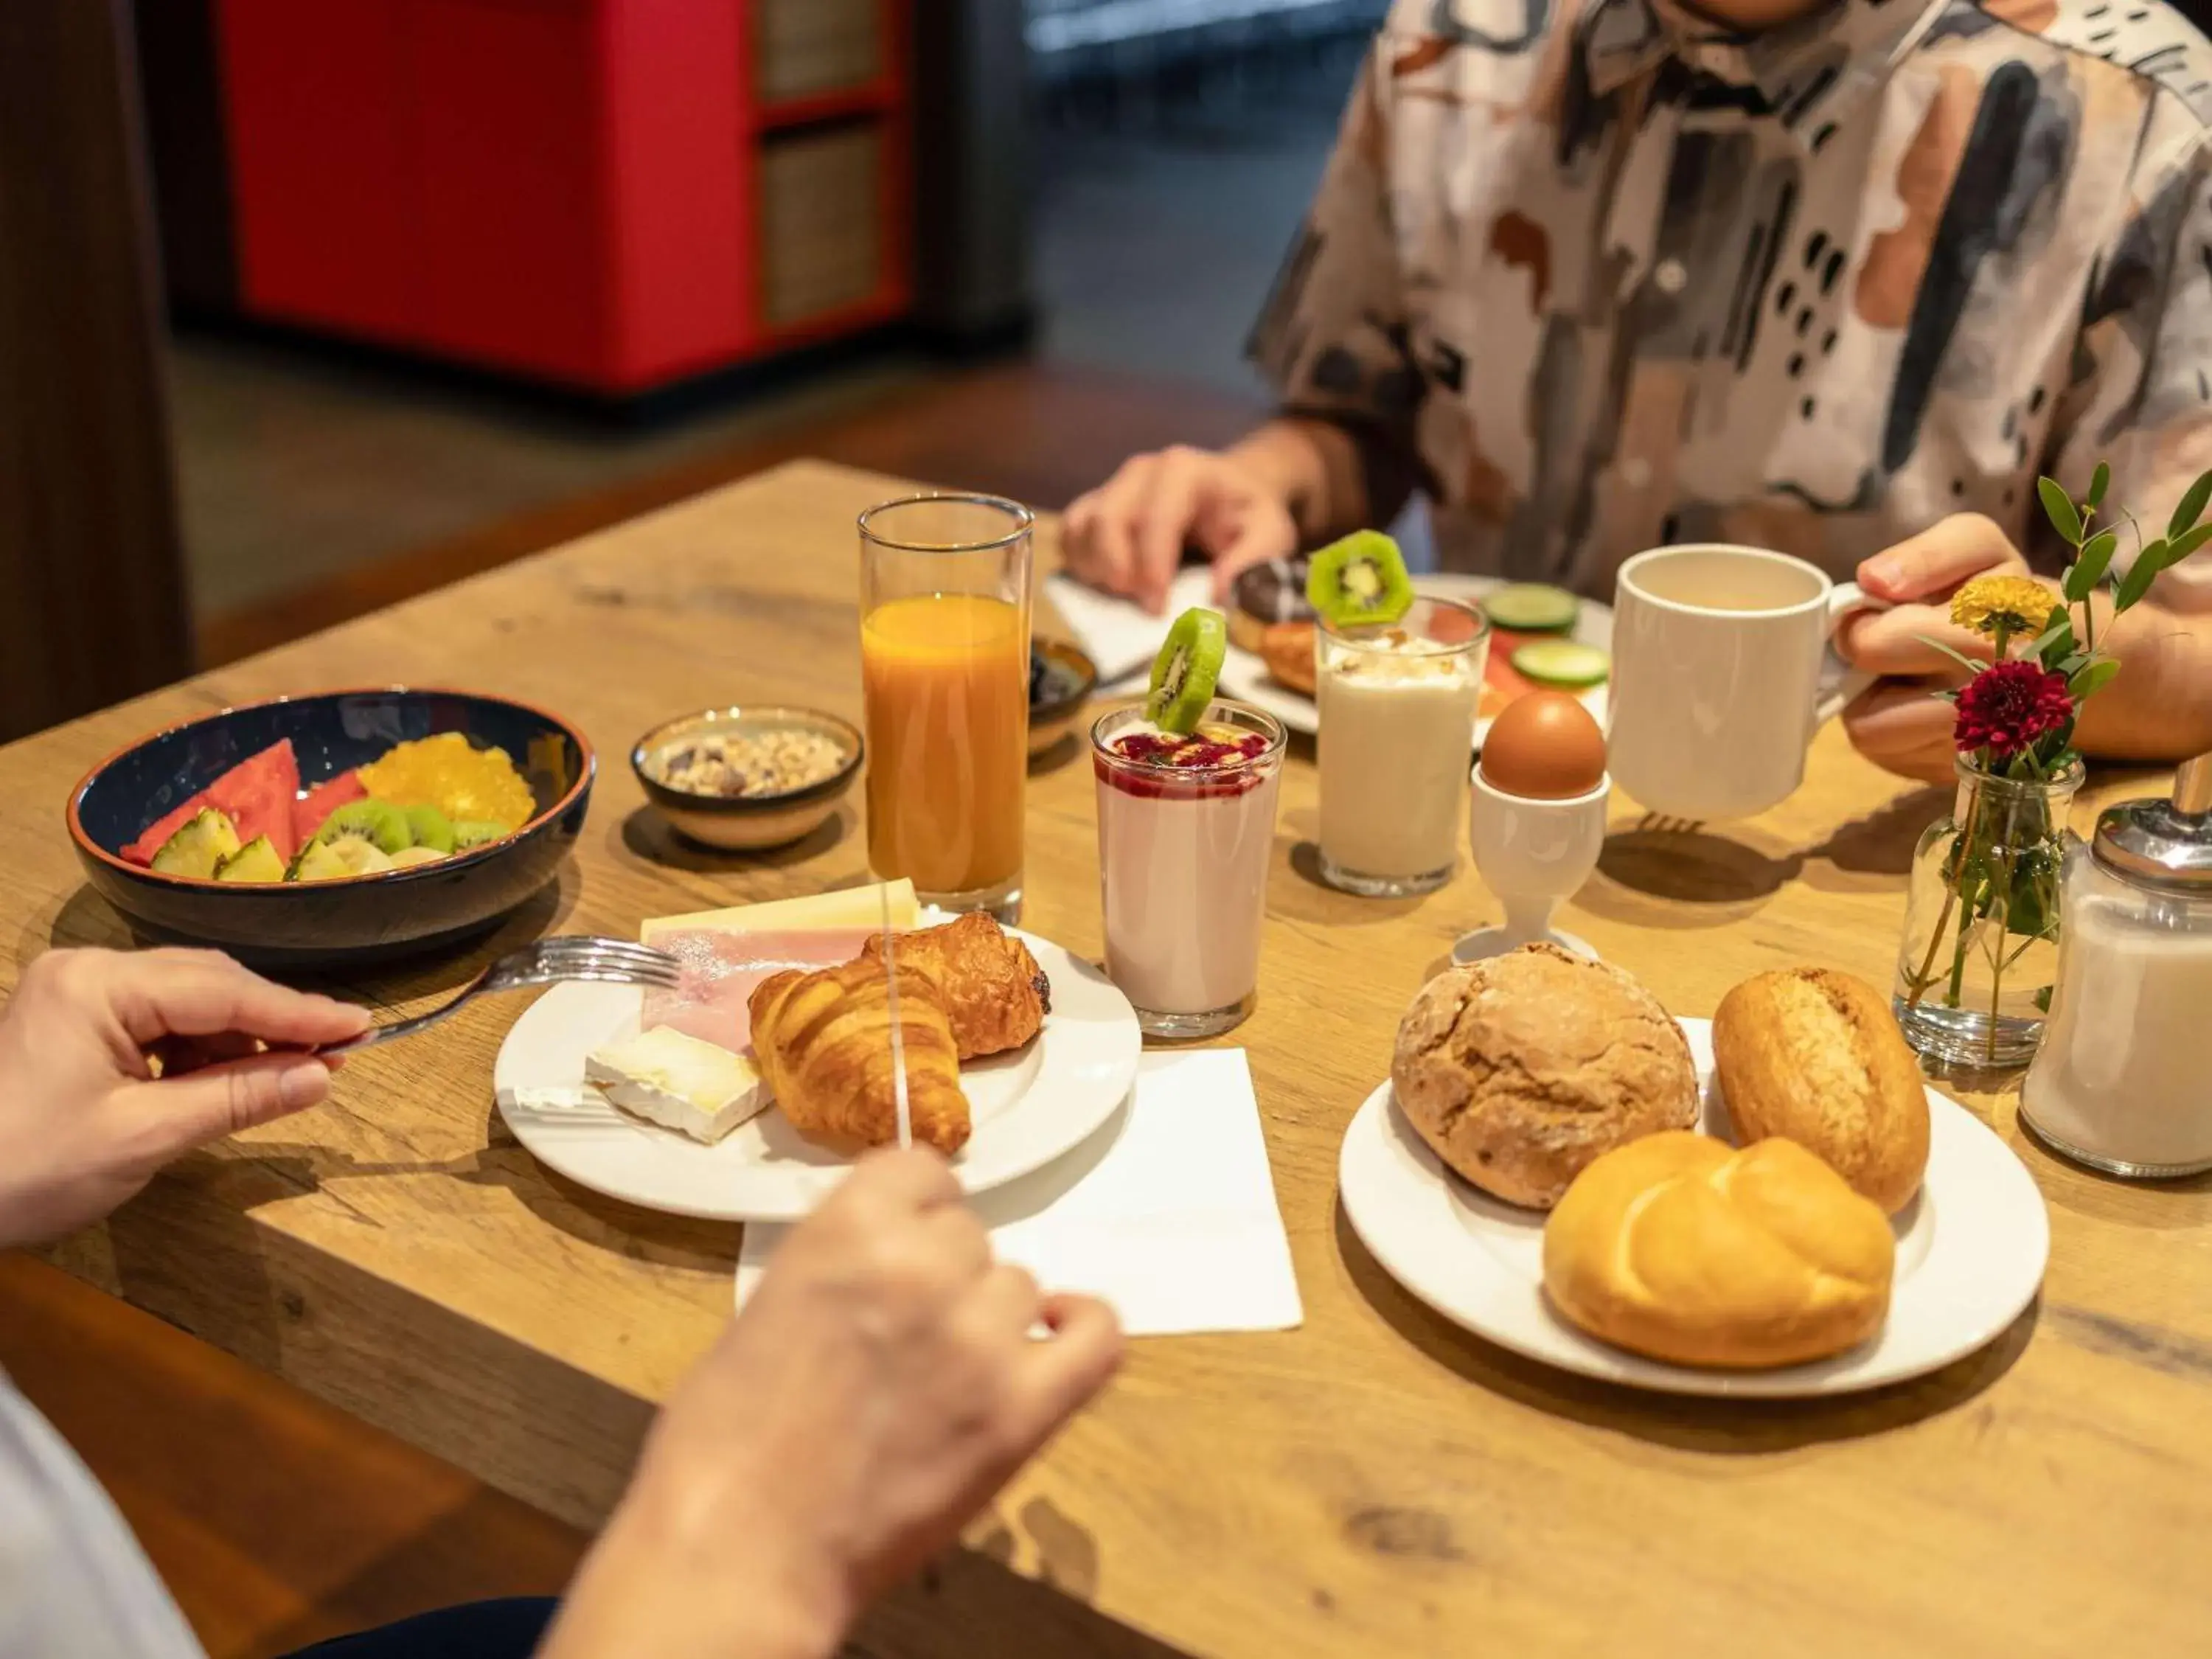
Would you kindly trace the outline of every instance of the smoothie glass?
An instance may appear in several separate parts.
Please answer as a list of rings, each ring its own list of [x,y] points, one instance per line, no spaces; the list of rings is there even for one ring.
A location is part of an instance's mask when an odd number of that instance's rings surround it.
[[[1030,512],[1012,501],[981,495],[925,495],[890,501],[861,514],[861,659],[868,755],[866,803],[870,864],[880,879],[912,878],[921,901],[951,910],[986,910],[1009,922],[1018,917],[1022,889],[1032,561]]]
[[[1285,736],[1284,727],[1270,715],[1245,705],[1218,702],[1207,708],[1200,733],[1224,727],[1230,742],[1256,736],[1263,741],[1258,754],[1217,767],[1178,768],[1161,759],[1129,757],[1115,746],[1123,738],[1155,732],[1139,706],[1109,711],[1092,727],[1108,975],[1131,1000],[1140,1028],[1149,1036],[1182,1040],[1213,1036],[1241,1023],[1253,1010]]]
[[[1320,774],[1319,860],[1323,878],[1334,886],[1363,896],[1395,897],[1429,892],[1449,882],[1455,868],[1479,700],[1489,647],[1489,623],[1480,611],[1454,601],[1423,597],[1393,624],[1339,628],[1323,620],[1317,631],[1318,766]]]

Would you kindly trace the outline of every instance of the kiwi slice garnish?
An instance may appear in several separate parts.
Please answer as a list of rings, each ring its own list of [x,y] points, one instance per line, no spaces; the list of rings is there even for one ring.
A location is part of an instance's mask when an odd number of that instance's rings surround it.
[[[1174,622],[1152,666],[1146,711],[1146,719],[1163,731],[1182,734],[1193,732],[1213,699],[1226,648],[1226,623],[1221,612],[1195,607],[1184,611]]]
[[[1360,530],[1314,553],[1309,569],[1306,591],[1309,602],[1319,617],[1338,629],[1390,624],[1403,617],[1415,597],[1401,554],[1393,538],[1379,532]]]
[[[462,820],[453,823],[454,850],[465,852],[476,847],[500,840],[514,833],[512,827],[501,822],[484,820]]]
[[[423,803],[404,809],[414,845],[442,854],[453,853],[457,844],[454,826],[439,807]]]
[[[367,842],[386,855],[397,853],[414,844],[414,835],[404,810],[372,798],[351,802],[337,809],[325,820],[313,839],[319,844],[328,845],[346,841]]]

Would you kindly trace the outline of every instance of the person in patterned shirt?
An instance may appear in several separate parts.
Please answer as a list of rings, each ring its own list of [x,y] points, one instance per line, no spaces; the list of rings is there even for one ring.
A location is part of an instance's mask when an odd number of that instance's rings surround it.
[[[1322,185],[1251,337],[1250,353],[1282,396],[1282,414],[1224,453],[1180,448],[1133,458],[1066,514],[1065,550],[1076,573],[1159,608],[1187,542],[1213,559],[1224,589],[1237,569],[1394,516],[1416,489],[1430,500],[1443,564],[1609,596],[1619,563],[1643,548],[1692,540],[1760,544],[1803,556],[1899,607],[1847,623],[1846,653],[1886,678],[1845,715],[1854,742],[1893,771],[1948,779],[1950,708],[1924,694],[1952,665],[1923,636],[1967,647],[1940,605],[1970,575],[2014,566],[2054,572],[2063,552],[2039,517],[2034,479],[2047,471],[2081,495],[2100,459],[2114,470],[2108,500],[2160,523],[2212,452],[2212,48],[2161,0],[1707,0],[1694,13],[1674,0],[1398,0],[1367,58]],[[2212,747],[2212,557],[2170,569],[2112,638],[2125,671],[2086,714],[2080,738],[2092,753],[2164,760]]]

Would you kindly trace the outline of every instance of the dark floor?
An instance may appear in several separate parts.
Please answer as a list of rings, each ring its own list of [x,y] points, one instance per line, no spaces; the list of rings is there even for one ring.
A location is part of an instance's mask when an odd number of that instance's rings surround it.
[[[799,384],[641,430],[534,406],[525,397],[456,389],[398,368],[362,364],[301,347],[185,336],[170,351],[179,491],[199,615],[217,618],[397,555],[470,537],[502,521],[674,472],[692,476],[716,455],[745,453],[789,434],[887,406],[948,371],[920,356],[879,353],[823,371]],[[1036,289],[1043,321],[1033,360],[1044,367],[1094,368],[1255,401],[1261,393],[1240,348],[1327,153],[1340,94],[1334,61],[1290,84],[1131,100],[1103,123],[1064,124],[1042,135],[1034,219]]]

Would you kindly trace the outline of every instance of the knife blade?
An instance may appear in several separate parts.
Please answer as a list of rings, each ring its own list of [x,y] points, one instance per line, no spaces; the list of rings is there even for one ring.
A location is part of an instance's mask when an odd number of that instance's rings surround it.
[[[895,959],[895,948],[887,884],[878,884],[883,948],[882,954],[887,981],[887,1003],[890,1028],[897,1144],[902,1149],[912,1146],[910,1112]]]

